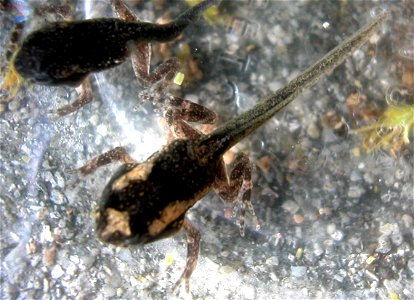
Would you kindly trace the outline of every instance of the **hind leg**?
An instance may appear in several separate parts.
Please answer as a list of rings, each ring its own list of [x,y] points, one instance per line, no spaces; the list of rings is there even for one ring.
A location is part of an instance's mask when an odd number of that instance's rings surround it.
[[[188,294],[190,289],[189,286],[189,280],[192,274],[196,267],[198,261],[200,245],[201,236],[198,230],[189,220],[185,218],[182,227],[186,231],[187,237],[187,256],[185,269],[173,287],[173,291],[181,284],[184,279],[186,291]]]
[[[234,161],[232,170],[229,176],[224,162],[222,159],[220,170],[217,175],[214,183],[214,187],[219,196],[226,202],[229,203],[234,204],[236,209],[238,209],[240,233],[243,237],[245,232],[245,225],[246,211],[249,211],[252,217],[253,224],[259,229],[259,224],[251,202],[252,178],[252,166],[247,155],[243,153],[239,153]]]

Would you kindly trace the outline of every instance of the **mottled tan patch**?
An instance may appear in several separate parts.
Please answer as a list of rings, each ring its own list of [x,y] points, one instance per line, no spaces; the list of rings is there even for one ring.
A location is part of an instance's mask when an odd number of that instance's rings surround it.
[[[185,201],[176,201],[172,202],[163,209],[161,213],[159,218],[154,220],[149,224],[148,229],[148,233],[152,236],[156,236],[160,233],[170,224],[176,220],[181,216],[191,207],[199,200],[201,199],[210,191],[211,187],[207,187],[201,191],[192,198]]]
[[[146,180],[148,176],[151,172],[152,171],[153,163],[147,162],[140,164],[135,167],[120,177],[120,178],[113,182],[112,186],[112,190],[117,191],[121,191],[130,184],[131,181],[144,180]]]
[[[107,208],[109,209],[106,209],[107,217],[106,222],[107,222],[106,226],[102,232],[101,233],[101,237],[104,239],[109,237],[113,234],[117,232],[119,232],[125,236],[130,236],[131,234],[131,229],[129,225],[129,216],[128,212],[122,212],[111,208]]]
[[[164,208],[159,218],[152,221],[148,228],[148,233],[152,236],[156,236],[161,232],[171,223],[184,213],[185,213],[188,208],[191,207],[192,203],[191,201],[175,201]]]

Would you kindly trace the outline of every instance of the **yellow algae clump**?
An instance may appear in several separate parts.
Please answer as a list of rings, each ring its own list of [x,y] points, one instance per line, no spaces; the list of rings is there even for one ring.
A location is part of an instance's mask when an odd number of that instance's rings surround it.
[[[19,91],[23,81],[21,77],[16,71],[12,64],[10,64],[7,68],[5,72],[2,84],[0,88],[0,103],[9,102],[16,96]]]
[[[384,112],[379,117],[377,121],[370,125],[354,130],[355,132],[363,135],[363,148],[369,153],[381,149],[388,150],[392,152],[398,152],[402,146],[410,143],[410,134],[412,137],[414,126],[414,104],[409,105],[388,106]]]

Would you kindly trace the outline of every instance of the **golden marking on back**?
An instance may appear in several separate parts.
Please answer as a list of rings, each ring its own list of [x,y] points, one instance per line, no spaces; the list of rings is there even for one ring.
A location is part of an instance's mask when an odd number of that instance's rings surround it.
[[[131,182],[138,181],[145,181],[148,177],[152,170],[153,164],[154,163],[148,162],[145,163],[139,164],[129,171],[122,176],[112,184],[112,190],[117,191],[123,191],[125,187],[127,187]]]
[[[186,213],[188,209],[192,207],[198,200],[202,198],[211,190],[207,188],[194,196],[193,198],[186,201],[176,201],[172,202],[165,207],[160,213],[160,217],[152,221],[148,226],[148,233],[152,236],[156,236],[160,233],[170,224]]]

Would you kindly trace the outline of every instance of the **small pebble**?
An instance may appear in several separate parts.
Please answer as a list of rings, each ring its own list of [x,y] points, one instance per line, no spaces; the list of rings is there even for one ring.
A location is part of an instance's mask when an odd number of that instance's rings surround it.
[[[294,214],[299,210],[299,206],[298,205],[295,201],[291,200],[287,200],[282,204],[282,208],[289,212],[289,213]]]
[[[313,122],[312,122],[308,125],[307,130],[307,135],[313,139],[318,139],[320,136],[320,131],[317,125]]]
[[[226,265],[219,268],[220,273],[224,273],[227,274],[235,272],[235,270],[230,266]]]
[[[10,111],[15,111],[20,108],[21,101],[19,97],[16,97],[12,102],[11,100],[8,104],[8,107]]]
[[[328,224],[326,229],[328,234],[332,235],[336,230],[336,225],[334,224]]]
[[[376,250],[376,252],[386,254],[384,253],[388,253],[391,250],[392,246],[389,237],[385,235],[381,235],[378,240],[378,246]]]
[[[304,217],[302,215],[298,214],[294,214],[293,218],[296,224],[300,224],[304,221]]]
[[[292,276],[297,277],[302,277],[306,275],[307,268],[303,266],[291,266],[291,270]]]
[[[358,185],[354,186],[351,186],[348,191],[348,197],[353,198],[359,198],[365,193],[365,189],[362,187]]]
[[[42,231],[40,236],[40,240],[42,243],[47,242],[52,242],[53,240],[52,232],[51,231],[50,226],[45,225],[44,227],[43,225],[43,231]]]
[[[57,265],[52,269],[51,274],[52,278],[57,279],[61,277],[64,273],[64,272],[60,265]]]
[[[51,247],[46,249],[43,256],[43,261],[44,265],[48,266],[49,267],[55,264],[56,262],[56,253],[57,255],[56,247],[54,246]]]
[[[106,126],[102,124],[100,124],[96,129],[97,133],[104,137],[107,136],[108,132],[107,126]]]
[[[59,191],[55,189],[51,192],[50,200],[56,204],[61,205],[65,203],[66,201],[66,199],[64,195]]]
[[[407,263],[407,266],[411,273],[414,274],[414,258],[410,259]]]
[[[401,219],[402,219],[403,223],[406,228],[411,228],[413,224],[413,217],[407,214],[404,214]]]
[[[331,235],[331,237],[336,241],[341,241],[343,239],[344,235],[344,234],[341,230],[338,230],[334,231]]]

